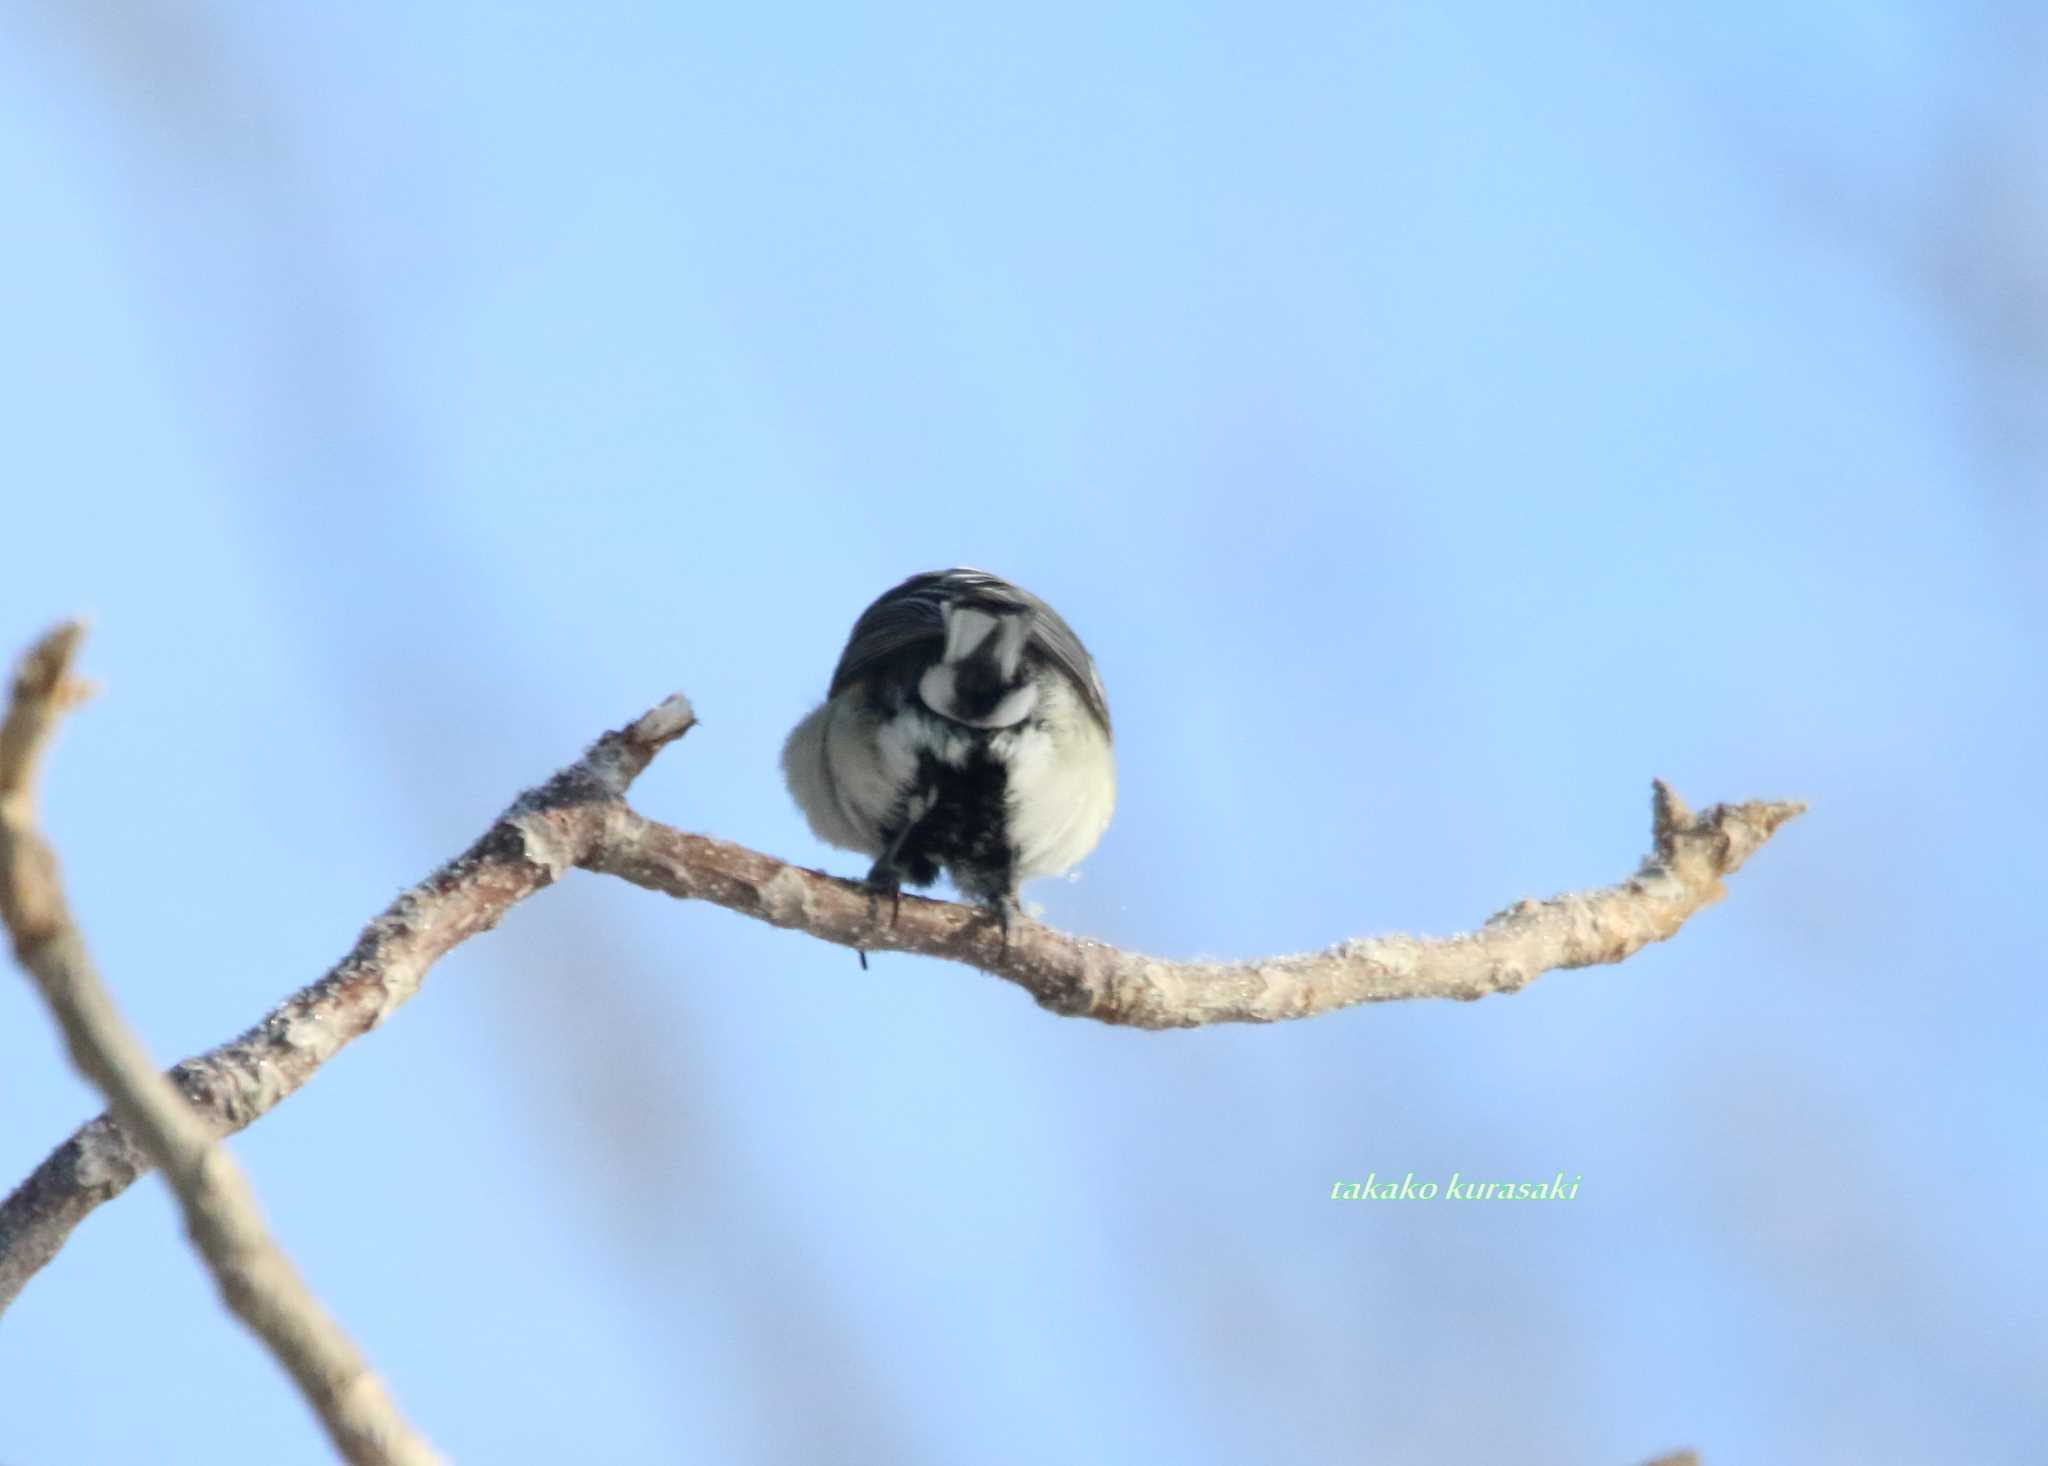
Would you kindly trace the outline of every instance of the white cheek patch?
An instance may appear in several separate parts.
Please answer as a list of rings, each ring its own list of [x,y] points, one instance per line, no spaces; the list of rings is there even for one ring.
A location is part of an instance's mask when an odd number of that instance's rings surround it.
[[[999,614],[969,606],[948,605],[945,610],[946,639],[941,661],[948,664],[959,663],[979,654],[992,656],[1005,683],[1016,679],[1031,627],[1031,616],[1022,612]]]
[[[941,663],[928,668],[918,682],[918,695],[924,705],[943,716],[954,717],[957,698],[954,667]]]
[[[942,663],[927,669],[919,681],[918,693],[925,706],[944,717],[968,726],[983,728],[1007,728],[1023,722],[1036,708],[1039,698],[1038,688],[1034,681],[1028,681],[1003,696],[988,713],[982,716],[970,716],[959,709],[954,668]]]
[[[1010,728],[1022,723],[1034,712],[1040,697],[1035,682],[1026,682],[1003,697],[980,725],[991,728]]]
[[[1006,684],[1016,678],[1030,627],[1030,619],[1027,615],[1016,614],[1002,617],[997,631],[994,652],[1002,679]]]
[[[962,606],[948,605],[945,610],[946,642],[942,660],[948,664],[963,661],[977,650],[1002,618],[981,610]]]

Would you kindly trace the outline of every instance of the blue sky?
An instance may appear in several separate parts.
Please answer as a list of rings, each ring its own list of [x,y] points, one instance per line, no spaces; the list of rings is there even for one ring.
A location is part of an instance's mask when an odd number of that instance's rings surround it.
[[[1167,955],[1257,955],[1388,930],[1457,931],[1518,898],[1621,878],[1645,850],[1653,775],[1695,800],[1798,796],[1814,803],[1672,944],[1478,1005],[1402,1005],[1269,1028],[1140,1035],[1053,1018],[976,972],[842,950],[579,875],[438,966],[419,998],[235,1143],[282,1238],[433,1440],[460,1461],[1635,1461],[1689,1443],[1709,1460],[2032,1461],[2047,1424],[2037,904],[2048,301],[2048,33],[2016,7],[1237,7],[784,9],[23,5],[0,11],[0,417],[7,442],[0,642],[89,611],[102,697],[67,726],[44,799],[77,907],[120,1002],[166,1062],[230,1037],[346,951],[361,923],[602,730],[683,689],[705,721],[636,787],[645,813],[838,871],[781,790],[776,755],[868,598],[915,569],[984,564],[1047,596],[1096,652],[1117,718],[1120,810],[1083,876],[1026,892],[1059,926]],[[297,1397],[215,1301],[152,1181],[94,1215],[0,1325],[0,1458],[73,1462],[328,1459]],[[11,1183],[94,1109],[24,984],[0,983],[0,1170]],[[1545,1208],[1331,1203],[1334,1180],[1407,1173],[1585,1177],[1578,1200]]]

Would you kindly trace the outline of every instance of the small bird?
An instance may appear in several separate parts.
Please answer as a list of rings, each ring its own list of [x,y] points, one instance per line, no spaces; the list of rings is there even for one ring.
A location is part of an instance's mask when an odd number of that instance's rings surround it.
[[[1115,780],[1109,710],[1094,660],[1068,624],[1043,600],[987,571],[956,568],[914,575],[875,600],[857,619],[834,673],[826,701],[795,726],[782,751],[784,775],[813,832],[828,844],[875,857],[866,879],[874,907],[887,894],[900,910],[901,886],[928,887],[943,867],[961,893],[990,909],[1007,943],[1021,882],[1070,869],[1094,848],[1112,816]]]

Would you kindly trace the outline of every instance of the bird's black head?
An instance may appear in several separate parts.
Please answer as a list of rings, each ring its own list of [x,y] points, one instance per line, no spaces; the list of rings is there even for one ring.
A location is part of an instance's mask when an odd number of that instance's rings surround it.
[[[939,659],[922,674],[917,687],[920,698],[932,711],[954,721],[985,728],[1011,727],[1028,717],[1037,704],[1037,689],[1027,651],[1032,617],[1027,609],[961,600],[948,602],[943,609],[945,636]]]

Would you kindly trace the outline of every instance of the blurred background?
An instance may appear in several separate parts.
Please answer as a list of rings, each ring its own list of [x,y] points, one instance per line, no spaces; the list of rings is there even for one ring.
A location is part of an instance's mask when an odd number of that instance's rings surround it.
[[[912,570],[970,562],[1040,591],[1091,643],[1118,719],[1121,808],[1084,877],[1026,891],[1060,927],[1167,955],[1251,956],[1387,930],[1463,930],[1514,899],[1621,879],[1647,848],[1653,775],[1695,801],[1796,796],[1813,802],[1673,943],[1476,1005],[1406,1004],[1273,1027],[1153,1034],[1056,1019],[977,972],[844,950],[579,874],[438,966],[420,997],[236,1142],[281,1237],[432,1439],[460,1462],[1631,1462],[1683,1443],[1725,1462],[2038,1462],[2048,1416],[2038,912],[2048,460],[2048,26],[2033,5],[1090,7],[347,6],[80,1],[0,4],[0,639],[8,658],[58,616],[88,611],[101,697],[65,726],[44,804],[84,926],[124,1007],[166,1063],[233,1036],[348,950],[361,923],[599,733],[682,688],[704,718],[635,788],[645,813],[851,875],[864,863],[816,844],[781,788],[776,756],[867,600]],[[95,1214],[0,1324],[0,1458],[12,1465],[329,1459],[298,1397],[215,1301],[155,1180]],[[0,1185],[97,1111],[24,983],[0,981]],[[1332,1203],[1337,1180],[1584,1176],[1566,1204]]]

